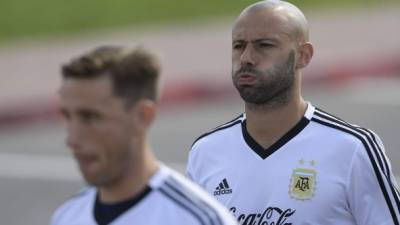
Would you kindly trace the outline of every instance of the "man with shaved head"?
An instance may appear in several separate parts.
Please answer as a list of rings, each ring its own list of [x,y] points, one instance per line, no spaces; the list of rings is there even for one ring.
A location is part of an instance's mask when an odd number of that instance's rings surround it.
[[[252,225],[298,225],[302,224],[323,225],[367,225],[400,224],[400,203],[399,192],[381,140],[373,131],[348,123],[317,108],[302,98],[301,89],[302,70],[310,63],[314,50],[313,46],[309,41],[308,23],[302,12],[295,6],[287,2],[270,0],[257,2],[244,9],[235,22],[232,31],[232,77],[233,83],[245,103],[245,113],[201,136],[195,141],[189,154],[187,173],[189,177],[205,189],[231,210],[241,224]]]

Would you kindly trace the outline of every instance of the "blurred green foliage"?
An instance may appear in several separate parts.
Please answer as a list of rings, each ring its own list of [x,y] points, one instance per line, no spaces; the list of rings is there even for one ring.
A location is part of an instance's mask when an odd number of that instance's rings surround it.
[[[61,34],[71,33],[83,31],[89,31],[93,29],[115,27],[128,25],[175,21],[194,19],[200,19],[204,17],[237,15],[244,7],[256,1],[246,0],[0,0],[0,40],[13,39],[38,35]],[[294,0],[290,1],[302,8],[323,10],[324,8],[341,7],[357,7],[362,5],[381,4],[381,1],[369,0]],[[390,2],[395,0],[385,0]]]

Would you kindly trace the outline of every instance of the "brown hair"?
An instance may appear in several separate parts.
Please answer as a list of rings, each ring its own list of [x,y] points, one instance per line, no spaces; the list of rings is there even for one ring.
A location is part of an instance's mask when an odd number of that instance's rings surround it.
[[[69,63],[62,66],[62,75],[64,79],[70,78],[81,79],[91,79],[109,75],[112,81],[114,94],[127,100],[128,106],[134,105],[138,100],[143,98],[158,101],[158,95],[157,91],[160,69],[159,61],[155,55],[142,47],[138,47],[134,49],[129,49],[117,46],[101,46],[88,53],[73,59]]]

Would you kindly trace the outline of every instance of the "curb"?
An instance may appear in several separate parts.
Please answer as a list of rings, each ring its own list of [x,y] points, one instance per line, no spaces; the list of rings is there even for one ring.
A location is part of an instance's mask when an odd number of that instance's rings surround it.
[[[390,57],[381,57],[378,62],[375,58],[364,59],[357,61],[351,60],[351,62],[347,61],[340,62],[333,65],[329,65],[324,67],[325,68],[319,67],[307,72],[307,76],[304,77],[304,84],[310,84],[339,85],[343,85],[351,82],[357,79],[380,78],[400,78],[400,55],[394,55]]]

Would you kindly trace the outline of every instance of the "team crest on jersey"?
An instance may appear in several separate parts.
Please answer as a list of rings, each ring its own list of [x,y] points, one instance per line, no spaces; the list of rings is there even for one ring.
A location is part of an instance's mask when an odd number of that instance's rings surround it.
[[[310,199],[314,196],[315,192],[316,184],[316,176],[317,172],[312,168],[296,168],[298,169],[294,169],[292,175],[291,179],[289,192],[290,196],[296,199],[301,200],[306,200]],[[315,161],[311,161],[310,163],[313,167],[315,165]],[[301,160],[299,164],[303,164],[304,160]]]

